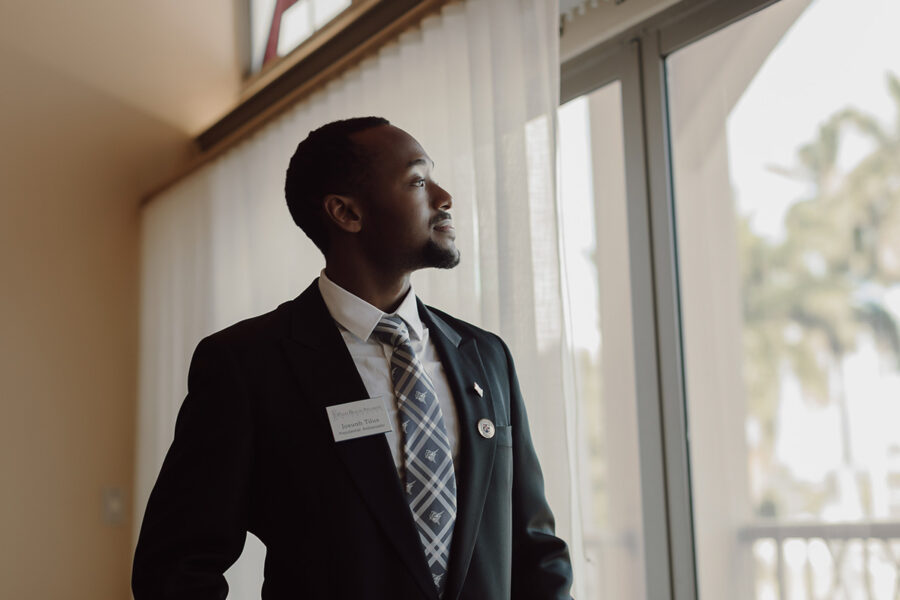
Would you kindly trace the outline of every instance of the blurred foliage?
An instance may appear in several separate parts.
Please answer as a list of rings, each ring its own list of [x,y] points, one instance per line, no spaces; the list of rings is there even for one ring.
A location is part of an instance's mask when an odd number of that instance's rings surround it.
[[[900,365],[900,335],[896,321],[881,303],[884,293],[900,283],[900,79],[888,73],[887,87],[896,109],[893,123],[885,125],[872,116],[849,108],[835,113],[821,125],[815,138],[797,151],[798,166],[777,171],[806,183],[809,192],[792,205],[785,215],[783,236],[775,241],[754,233],[748,217],[740,217],[739,228],[744,325],[745,378],[749,413],[761,421],[764,447],[757,450],[771,457],[782,374],[788,368],[800,383],[805,399],[819,403],[844,402],[840,365],[845,356],[855,349],[862,334],[872,337],[885,359]],[[867,149],[856,163],[848,166],[846,158],[848,135]],[[772,511],[769,496],[762,512]]]

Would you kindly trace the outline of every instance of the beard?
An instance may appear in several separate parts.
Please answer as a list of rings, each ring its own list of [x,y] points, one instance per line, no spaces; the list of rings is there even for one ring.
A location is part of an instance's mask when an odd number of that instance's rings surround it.
[[[429,240],[423,250],[423,261],[425,267],[431,267],[441,269],[450,269],[458,265],[460,261],[460,253],[455,245],[448,248],[442,247],[432,240]]]

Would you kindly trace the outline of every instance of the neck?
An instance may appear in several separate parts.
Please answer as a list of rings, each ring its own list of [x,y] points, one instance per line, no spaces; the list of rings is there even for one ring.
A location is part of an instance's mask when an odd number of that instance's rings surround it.
[[[344,289],[371,304],[385,313],[390,313],[396,310],[403,300],[410,288],[409,271],[391,272],[372,268],[372,265],[363,265],[356,263],[349,263],[330,257],[326,261],[325,271],[329,279]]]

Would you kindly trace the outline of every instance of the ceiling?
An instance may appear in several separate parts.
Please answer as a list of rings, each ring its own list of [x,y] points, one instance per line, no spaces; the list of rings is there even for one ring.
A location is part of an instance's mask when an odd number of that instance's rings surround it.
[[[29,0],[0,0],[0,140],[0,212],[15,198],[47,201],[98,194],[136,202],[176,174],[196,151],[191,140],[235,106],[241,93],[246,0]],[[610,27],[623,27],[677,0],[630,0],[621,4],[603,1],[567,26],[561,41],[563,58],[597,41],[598,30],[610,35]]]
[[[0,0],[0,134],[0,190],[10,190],[9,177],[22,179],[13,190],[31,196],[41,191],[22,175],[48,169],[61,178],[76,172],[83,177],[85,170],[120,183],[123,192],[135,199],[173,174],[192,153],[191,139],[232,107],[240,94],[241,72],[235,7],[241,3],[218,0],[160,0],[144,2],[104,0],[54,0],[32,1]]]

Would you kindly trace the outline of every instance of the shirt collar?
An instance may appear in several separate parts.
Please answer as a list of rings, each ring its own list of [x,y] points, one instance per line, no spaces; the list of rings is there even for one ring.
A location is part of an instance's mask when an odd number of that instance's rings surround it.
[[[341,287],[329,279],[323,269],[320,274],[318,283],[320,292],[331,315],[336,322],[358,338],[367,341],[381,318],[387,314],[376,307]],[[419,316],[416,298],[411,286],[396,312],[389,314],[401,317],[406,324],[410,332],[410,337],[414,339],[421,339],[423,332],[423,324]]]

